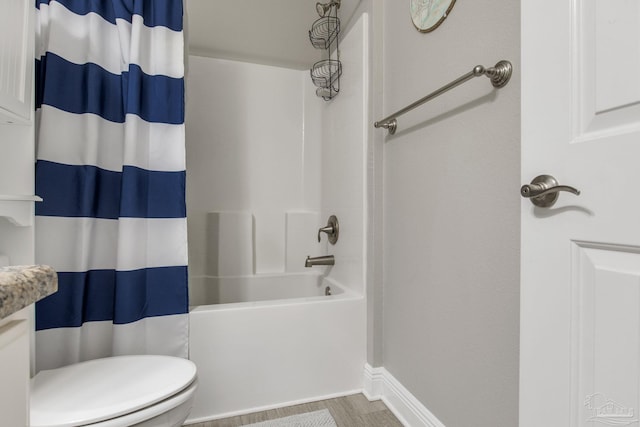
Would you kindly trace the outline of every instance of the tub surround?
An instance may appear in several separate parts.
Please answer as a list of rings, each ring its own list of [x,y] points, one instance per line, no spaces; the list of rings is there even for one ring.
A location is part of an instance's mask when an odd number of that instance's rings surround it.
[[[25,266],[12,266],[0,268],[0,319],[8,316],[31,304],[32,304],[57,291],[58,285],[57,274],[51,267],[44,265],[29,265]]]

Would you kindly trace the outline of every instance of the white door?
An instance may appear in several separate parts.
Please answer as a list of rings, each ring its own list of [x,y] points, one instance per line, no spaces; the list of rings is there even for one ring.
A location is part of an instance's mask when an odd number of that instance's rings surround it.
[[[520,427],[562,427],[639,426],[640,412],[640,0],[522,0],[522,183],[527,184],[538,174],[552,174],[560,184],[576,187],[582,193],[578,196],[563,191],[551,208],[534,207],[529,200],[522,198],[521,348]]]

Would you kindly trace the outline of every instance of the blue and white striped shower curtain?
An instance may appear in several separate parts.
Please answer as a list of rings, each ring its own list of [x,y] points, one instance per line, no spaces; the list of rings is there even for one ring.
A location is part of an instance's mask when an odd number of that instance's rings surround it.
[[[188,345],[187,242],[185,188],[183,0],[36,0],[36,86],[37,132],[36,191],[45,201],[36,205],[36,262],[53,266],[59,273],[59,291],[36,305],[36,364],[38,371],[90,359],[121,354],[162,354],[187,357]]]

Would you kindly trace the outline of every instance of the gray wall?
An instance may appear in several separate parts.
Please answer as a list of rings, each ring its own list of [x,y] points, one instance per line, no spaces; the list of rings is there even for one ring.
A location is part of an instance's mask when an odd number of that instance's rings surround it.
[[[382,365],[448,427],[497,427],[518,425],[519,257],[520,160],[519,71],[519,2],[510,0],[458,1],[447,20],[433,33],[419,33],[411,24],[408,1],[381,1],[383,59],[381,80],[383,99],[377,98],[374,78],[373,98],[388,115],[472,69],[475,64],[492,65],[502,58],[512,60],[516,73],[507,87],[495,91],[485,77],[475,79],[400,118],[398,132],[380,144],[383,156],[383,180],[375,195],[383,197],[382,287],[382,330],[368,336],[381,341]],[[370,345],[370,363],[379,364],[375,343]]]

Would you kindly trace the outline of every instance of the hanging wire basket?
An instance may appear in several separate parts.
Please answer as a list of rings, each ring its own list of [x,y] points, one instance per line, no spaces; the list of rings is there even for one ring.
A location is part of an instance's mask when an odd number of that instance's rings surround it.
[[[320,87],[316,89],[316,96],[323,98],[326,101],[330,100],[338,94],[339,90],[339,88],[332,86],[328,88],[320,88]]]
[[[316,62],[312,67],[310,71],[313,84],[317,87],[316,91],[316,95],[322,98],[326,101],[330,100],[337,95],[340,89],[340,77],[342,73],[342,65],[339,59],[340,52],[338,47],[340,28],[340,21],[337,16],[337,12],[340,7],[341,0],[332,0],[328,3],[316,3],[316,10],[321,17],[314,22],[309,33],[309,38],[312,44],[315,48],[325,50],[327,59]],[[334,54],[336,59],[331,59]]]
[[[340,31],[340,22],[339,18],[332,16],[325,16],[317,20],[312,24],[312,28],[309,32],[309,37],[312,44],[315,48],[322,49],[327,49],[337,36]]]
[[[339,78],[342,72],[342,65],[340,61],[335,59],[327,59],[316,62],[310,70],[312,80],[315,86],[322,88],[331,88]]]

